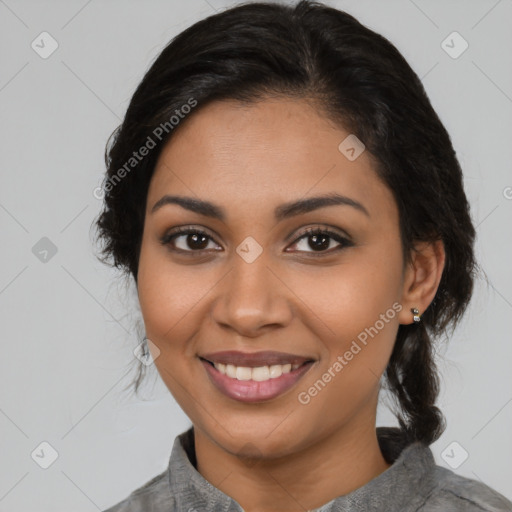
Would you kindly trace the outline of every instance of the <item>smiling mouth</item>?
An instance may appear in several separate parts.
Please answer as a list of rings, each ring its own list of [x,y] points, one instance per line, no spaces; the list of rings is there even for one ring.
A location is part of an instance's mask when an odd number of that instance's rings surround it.
[[[303,366],[315,362],[312,360],[307,360],[301,363],[292,363],[265,365],[253,367],[245,366],[239,366],[232,364],[228,364],[211,361],[201,357],[200,359],[213,367],[220,373],[232,379],[235,379],[239,381],[251,381],[262,382],[278,378],[285,374],[293,372]]]
[[[210,360],[203,357],[198,357],[206,372],[212,385],[225,396],[233,400],[248,403],[262,402],[277,398],[293,388],[296,384],[313,366],[318,361],[302,358],[302,361],[288,362],[282,364],[262,365],[261,362],[256,363],[254,358],[251,362],[253,366],[239,366]]]

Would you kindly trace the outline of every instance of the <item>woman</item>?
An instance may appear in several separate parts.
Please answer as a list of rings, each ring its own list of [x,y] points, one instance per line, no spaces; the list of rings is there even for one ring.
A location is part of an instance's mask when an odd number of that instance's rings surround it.
[[[485,485],[435,465],[429,445],[443,433],[444,419],[436,404],[438,380],[433,358],[433,340],[460,319],[471,297],[476,266],[473,250],[475,233],[463,187],[461,170],[448,134],[432,107],[418,78],[392,44],[342,11],[303,1],[294,6],[256,3],[236,7],[200,21],[180,34],[162,51],[140,84],[106,154],[105,207],[97,221],[105,258],[134,277],[146,331],[146,345],[163,380],[194,426],[176,438],[168,468],[107,512],[151,511],[300,511],[304,510],[479,511],[512,510],[512,502]],[[396,399],[399,428],[376,428],[376,412],[382,383]]]

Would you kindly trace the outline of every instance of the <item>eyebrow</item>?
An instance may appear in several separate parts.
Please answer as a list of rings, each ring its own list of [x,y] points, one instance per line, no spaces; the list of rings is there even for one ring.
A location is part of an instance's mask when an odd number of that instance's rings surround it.
[[[276,221],[281,221],[287,218],[303,214],[325,207],[339,205],[343,205],[352,207],[357,210],[370,217],[368,210],[359,202],[348,197],[335,193],[319,196],[299,200],[283,204],[275,208],[274,214]],[[205,200],[182,196],[165,195],[155,203],[151,210],[152,214],[164,206],[170,204],[176,204],[183,208],[201,215],[224,221],[226,220],[226,213],[223,208]]]

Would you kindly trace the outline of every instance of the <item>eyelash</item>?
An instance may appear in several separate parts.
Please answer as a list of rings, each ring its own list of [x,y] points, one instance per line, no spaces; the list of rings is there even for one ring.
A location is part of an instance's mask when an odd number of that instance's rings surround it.
[[[316,235],[326,235],[330,238],[341,244],[341,246],[334,249],[330,249],[323,251],[298,251],[308,254],[313,257],[323,257],[342,250],[355,244],[352,241],[336,232],[330,230],[326,228],[317,228],[308,228],[294,241],[292,245],[296,244],[301,240]],[[210,240],[214,240],[208,233],[198,228],[193,228],[187,227],[185,228],[178,228],[164,235],[160,241],[162,245],[167,246],[173,251],[182,253],[189,253],[192,257],[201,255],[201,253],[207,249],[197,250],[186,250],[173,248],[170,243],[178,237],[191,234],[195,234],[209,238]]]

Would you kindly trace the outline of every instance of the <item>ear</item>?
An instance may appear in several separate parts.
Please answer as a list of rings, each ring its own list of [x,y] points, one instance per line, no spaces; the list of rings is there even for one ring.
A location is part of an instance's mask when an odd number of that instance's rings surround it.
[[[399,323],[404,325],[413,323],[413,317],[412,308],[417,308],[421,316],[433,300],[437,291],[441,278],[445,263],[445,251],[443,242],[439,240],[434,242],[420,242],[415,245],[411,252],[411,262],[408,262],[405,270],[401,304],[403,308],[398,315]]]

